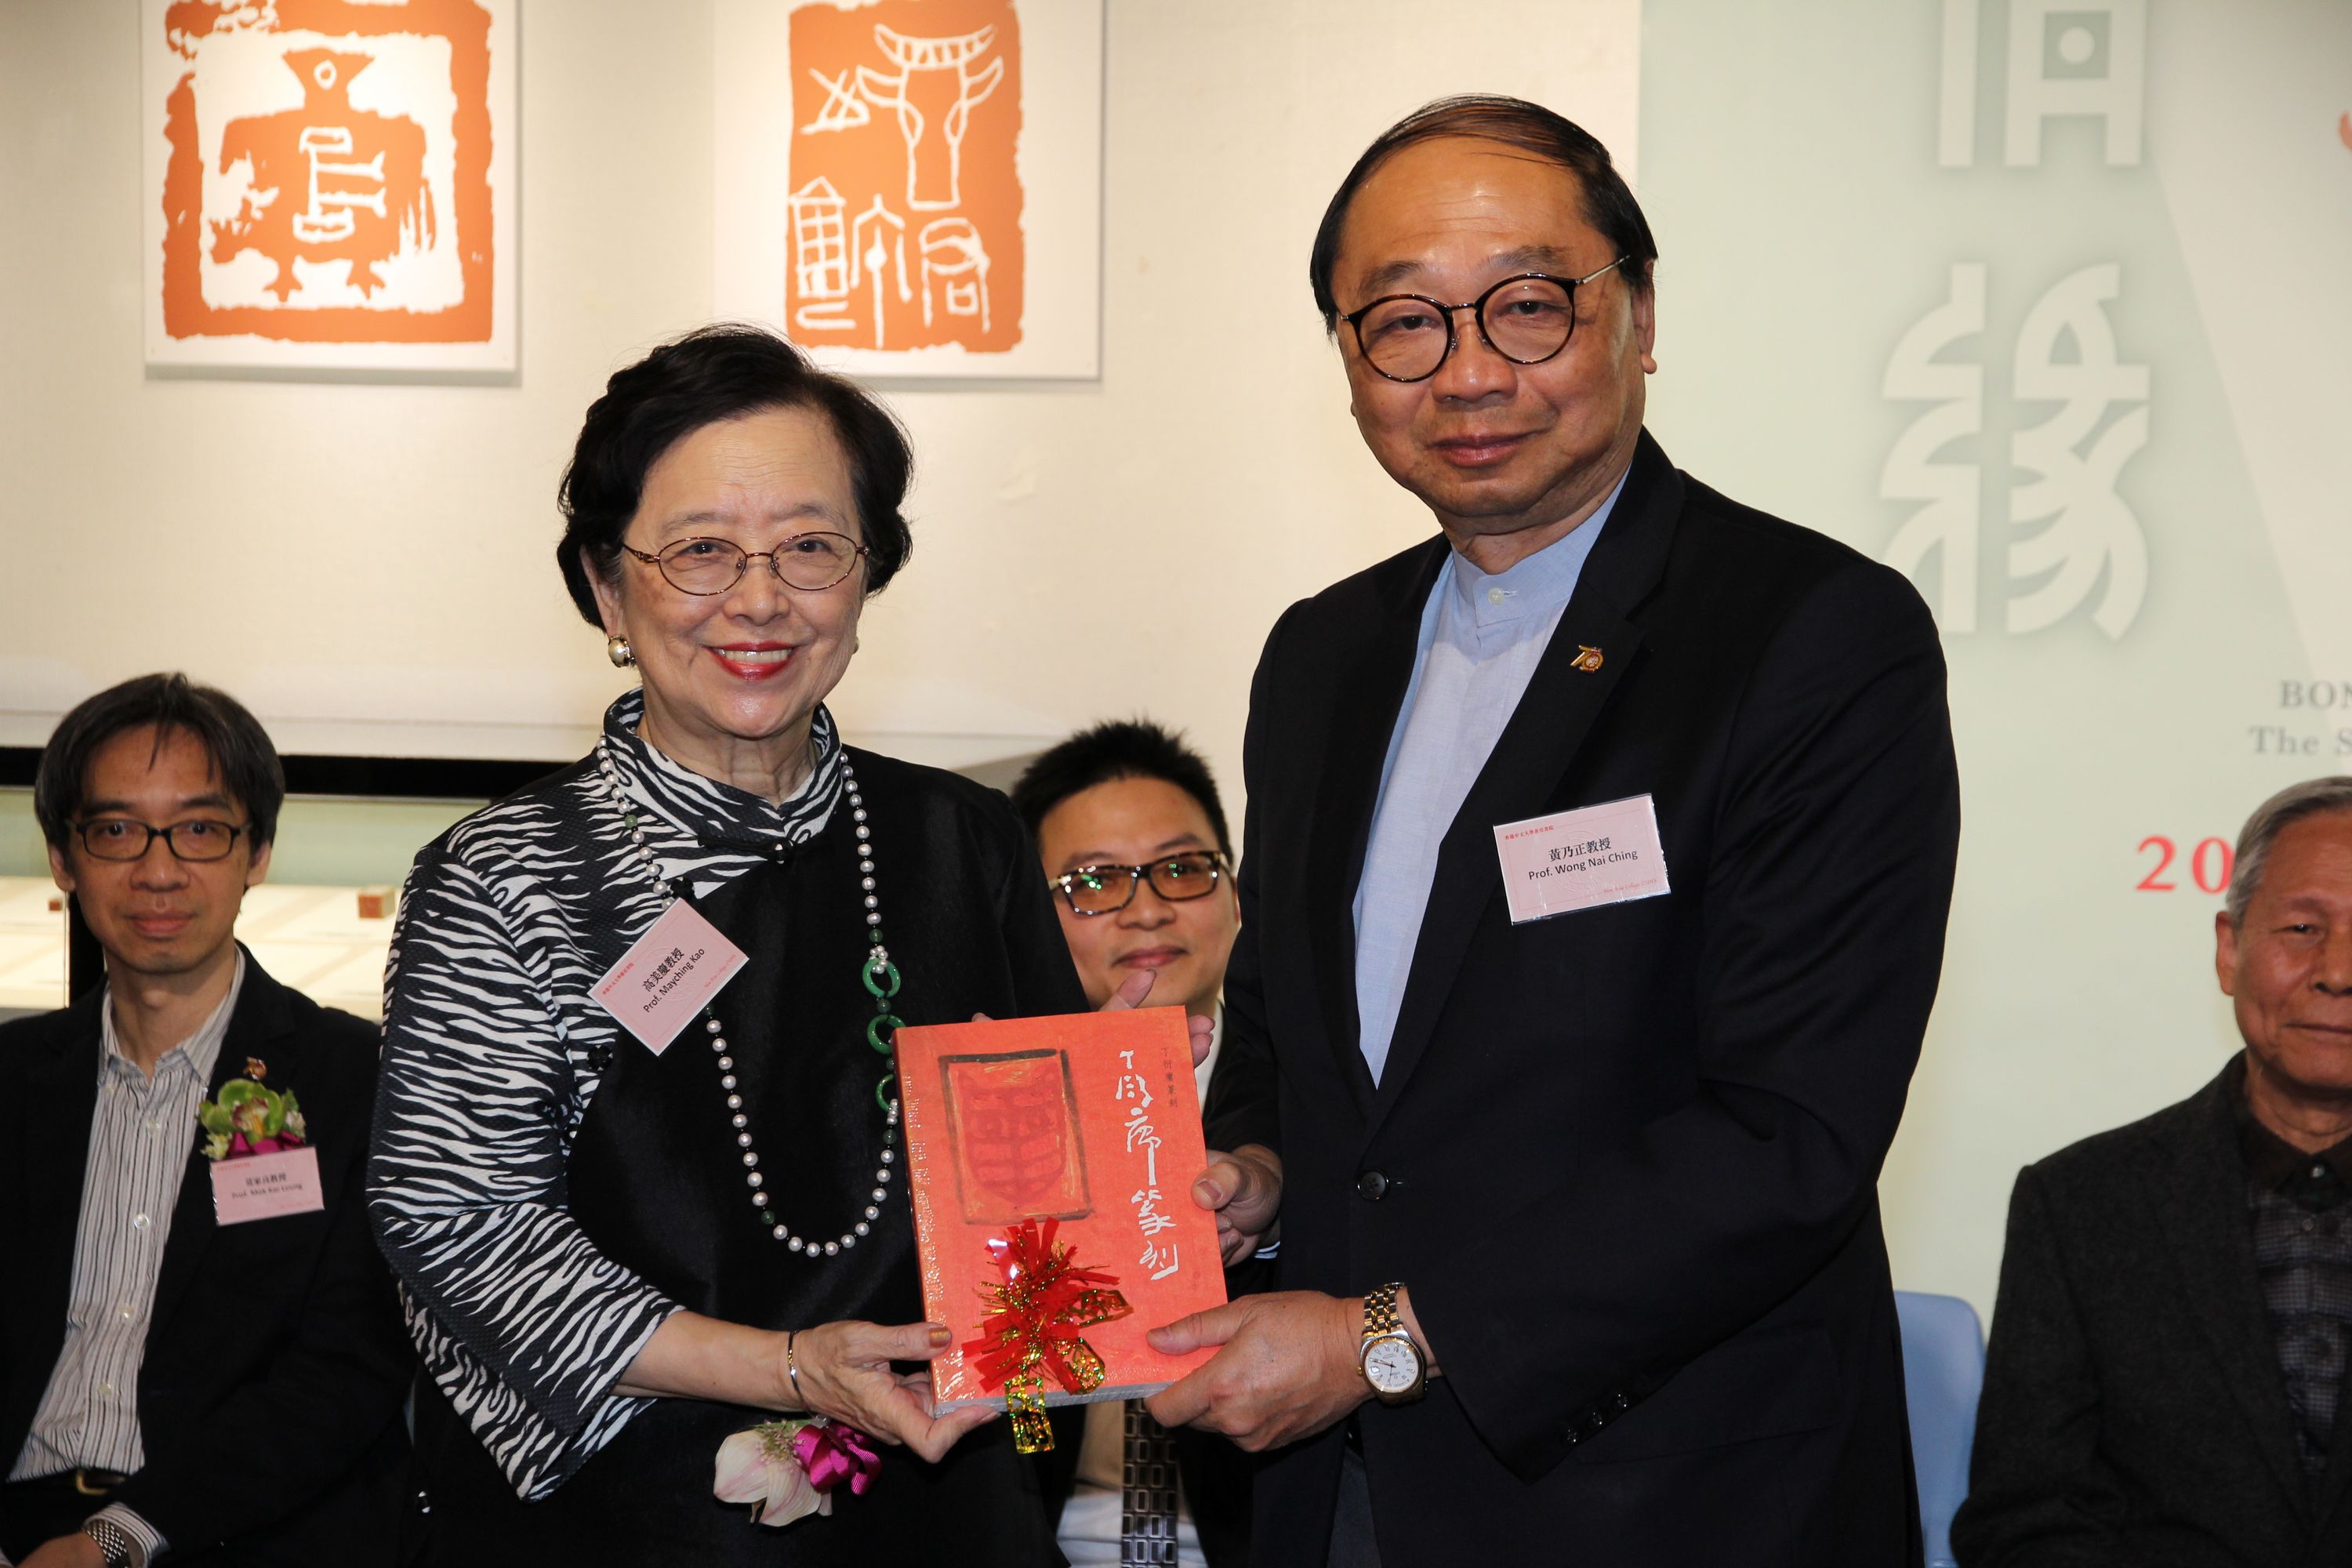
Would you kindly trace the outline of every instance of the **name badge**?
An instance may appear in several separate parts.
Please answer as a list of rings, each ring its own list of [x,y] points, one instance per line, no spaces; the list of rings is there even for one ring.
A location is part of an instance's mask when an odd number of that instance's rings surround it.
[[[707,1003],[748,961],[746,954],[688,902],[677,901],[592,988],[594,999],[657,1057]]]
[[[302,1147],[279,1152],[215,1161],[210,1167],[216,1224],[223,1226],[323,1209],[323,1195],[315,1148]]]
[[[1646,795],[1496,826],[1494,831],[1511,920],[1515,925],[1601,905],[1660,896],[1671,890],[1651,795]]]

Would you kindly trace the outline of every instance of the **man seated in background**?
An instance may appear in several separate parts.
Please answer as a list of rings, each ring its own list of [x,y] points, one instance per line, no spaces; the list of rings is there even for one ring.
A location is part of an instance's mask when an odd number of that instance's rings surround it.
[[[90,698],[64,718],[42,756],[34,798],[53,871],[105,952],[108,980],[61,1011],[0,1026],[0,1559],[28,1568],[136,1564],[389,1563],[408,1447],[401,1413],[412,1363],[391,1279],[370,1235],[358,1179],[367,1146],[378,1050],[375,1026],[319,1006],[266,975],[231,934],[244,893],[265,876],[285,784],[278,756],[256,719],[230,698],[174,674],[141,677]]]
[[[1156,973],[1146,1005],[1181,1005],[1195,1015],[1218,1018],[1226,962],[1239,925],[1224,813],[1206,761],[1156,723],[1107,722],[1077,733],[1037,757],[1014,786],[1011,798],[1036,840],[1075,963],[1091,1003],[1099,1007],[1138,969]],[[1076,1568],[1127,1563],[1175,1563],[1220,1568],[1246,1561],[1251,1502],[1248,1459],[1222,1438],[1191,1430],[1169,1434],[1134,1401],[1055,1410],[1055,1447],[1044,1457],[1048,1509],[1059,1510],[1059,1542]],[[1218,1059],[1215,1041],[1195,1074],[1203,1097]],[[1167,1471],[1171,1446],[1182,1492]]]
[[[2216,917],[2216,968],[2245,1047],[2198,1094],[2137,1123],[2090,1138],[2024,1169],[2014,1190],[1972,1462],[1971,1491],[1951,1531],[1963,1568],[2025,1568],[2038,1564],[2300,1564],[2352,1563],[2352,1427],[2346,1426],[2347,1351],[2352,1351],[2352,776],[2298,784],[2263,804],[2242,831],[2224,910]]]

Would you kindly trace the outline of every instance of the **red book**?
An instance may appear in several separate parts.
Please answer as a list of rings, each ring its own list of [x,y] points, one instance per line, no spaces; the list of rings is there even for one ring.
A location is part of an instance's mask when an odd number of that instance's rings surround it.
[[[931,1364],[938,1406],[1005,1405],[1005,1375],[1022,1342],[1048,1352],[1028,1358],[1046,1405],[1144,1396],[1208,1360],[1211,1351],[1169,1357],[1147,1345],[1146,1330],[1226,1301],[1213,1220],[1190,1195],[1206,1159],[1184,1010],[1162,1008],[903,1028],[895,1035],[907,1155],[927,1316],[953,1329],[954,1345]],[[1008,1266],[1057,1256],[1068,1279],[1024,1310],[1020,1290],[1007,1294]],[[1123,1298],[1129,1311],[1109,1316],[1104,1290]],[[1099,1358],[1100,1384],[1083,1385],[1092,1359]]]

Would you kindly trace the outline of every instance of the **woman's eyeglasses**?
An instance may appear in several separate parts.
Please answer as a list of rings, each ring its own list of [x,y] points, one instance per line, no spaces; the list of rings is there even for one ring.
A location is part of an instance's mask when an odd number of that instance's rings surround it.
[[[703,537],[677,539],[655,554],[622,545],[628,555],[655,567],[671,585],[687,594],[706,597],[728,592],[740,580],[753,560],[764,560],[783,585],[802,592],[820,592],[844,581],[867,553],[866,548],[844,535],[825,531],[795,535],[780,542],[771,551],[748,552],[729,540]]]

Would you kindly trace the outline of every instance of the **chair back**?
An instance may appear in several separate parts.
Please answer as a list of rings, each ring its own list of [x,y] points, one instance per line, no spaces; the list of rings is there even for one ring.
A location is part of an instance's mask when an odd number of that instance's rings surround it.
[[[1969,1461],[1985,1362],[1984,1338],[1977,1313],[1968,1302],[1956,1297],[1899,1291],[1895,1293],[1902,1343],[1906,1391],[1927,1568],[1952,1568],[1949,1526],[1968,1490]]]

